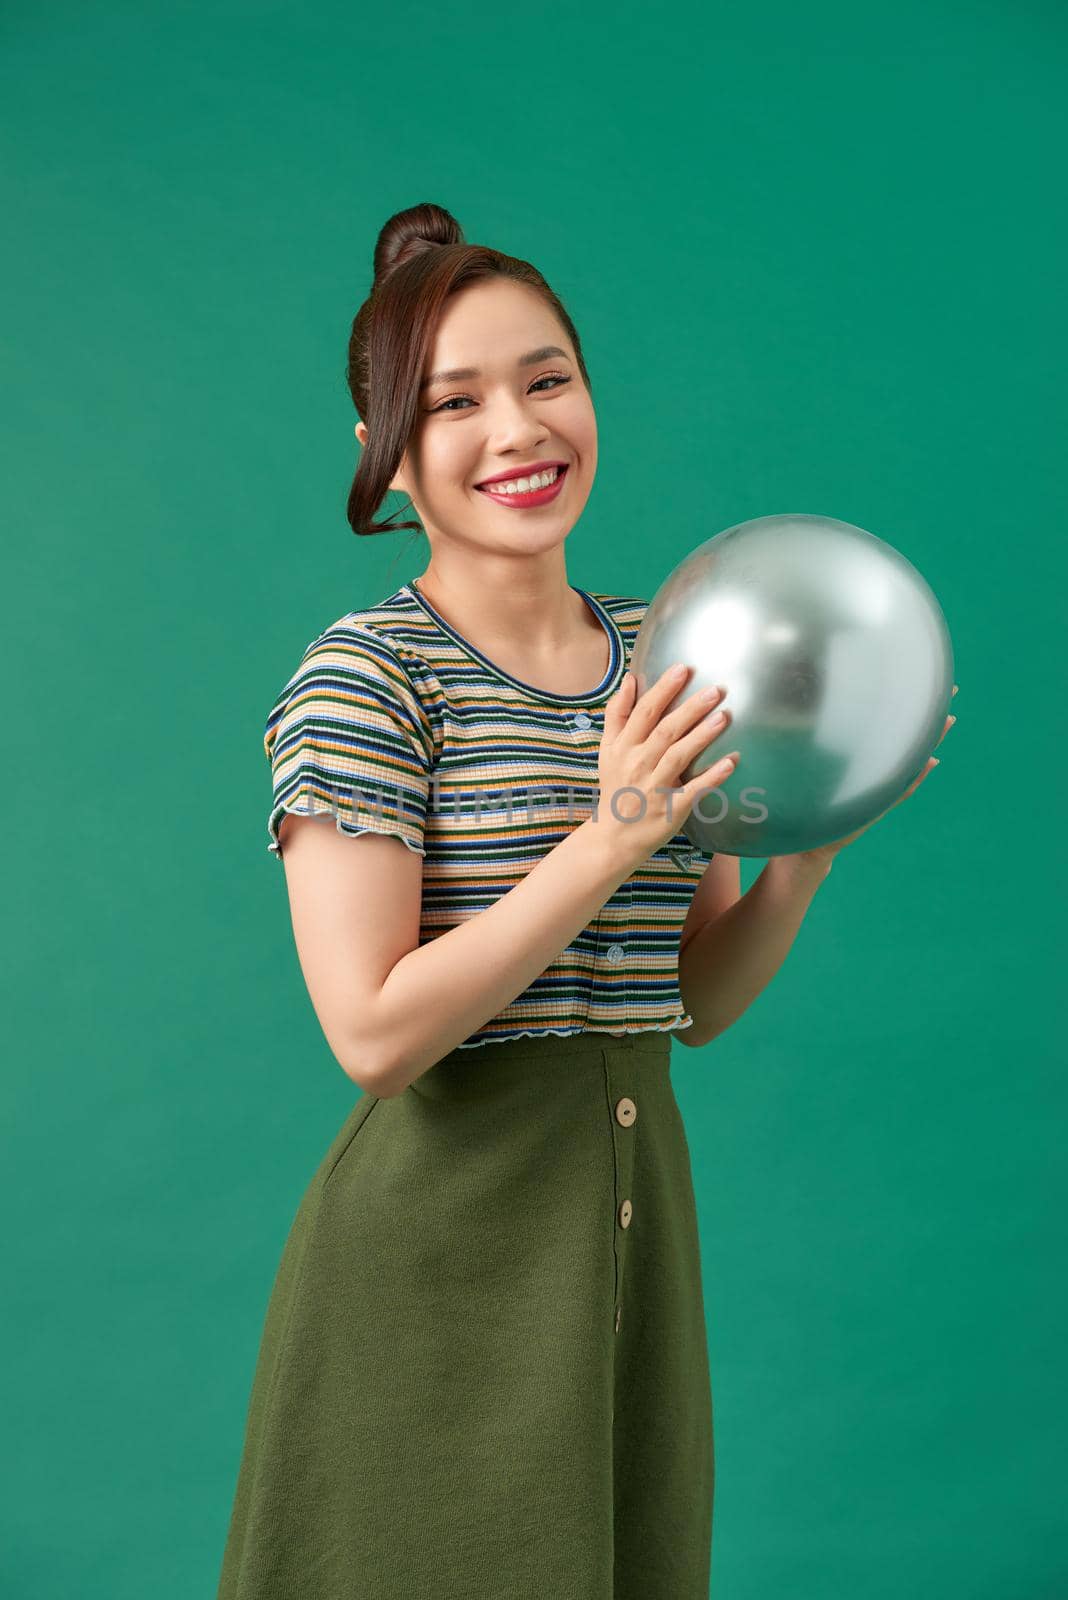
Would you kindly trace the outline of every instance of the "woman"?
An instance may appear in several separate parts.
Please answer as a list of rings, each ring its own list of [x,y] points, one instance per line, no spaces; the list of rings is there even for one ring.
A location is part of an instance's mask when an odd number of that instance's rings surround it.
[[[568,586],[563,547],[590,494],[598,452],[590,385],[576,329],[544,279],[529,264],[465,242],[450,213],[426,203],[390,218],[377,241],[374,286],[353,324],[348,375],[363,449],[347,510],[359,535],[391,529],[372,520],[388,487],[412,499],[432,549],[425,573],[373,607],[347,613],[312,640],[268,716],[264,743],[275,781],[269,847],[283,861],[298,955],[315,1011],[338,1062],[363,1092],[324,1158],[295,1214],[268,1306],[219,1589],[222,1600],[707,1600],[714,1473],[710,1390],[697,1228],[687,1141],[669,1077],[670,1038],[701,1044],[730,1024],[776,971],[839,845],[773,861],[742,899],[738,860],[695,852],[681,827],[693,804],[734,768],[735,750],[684,786],[680,775],[729,723],[711,699],[681,696],[689,670],[666,674],[639,698],[625,668],[647,601]],[[730,924],[730,947],[710,932]]]

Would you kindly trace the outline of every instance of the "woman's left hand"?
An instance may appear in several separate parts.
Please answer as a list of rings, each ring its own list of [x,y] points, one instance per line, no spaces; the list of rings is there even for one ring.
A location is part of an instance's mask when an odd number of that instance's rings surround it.
[[[779,858],[786,861],[823,866],[829,869],[837,853],[858,838],[892,809],[910,796],[928,776],[938,763],[938,759],[932,756],[924,768],[903,793],[888,808],[862,827],[841,839],[820,847]],[[942,742],[956,718],[950,714],[946,719],[938,744]],[[959,686],[954,684],[952,694],[956,695]]]

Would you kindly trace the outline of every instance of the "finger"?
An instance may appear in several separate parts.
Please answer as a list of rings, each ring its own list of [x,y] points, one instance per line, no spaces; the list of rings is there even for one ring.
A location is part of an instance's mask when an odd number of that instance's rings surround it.
[[[879,814],[873,821],[877,821],[895,807],[908,798],[925,779],[933,768],[930,760],[927,765],[908,786],[891,804],[884,812]]]
[[[740,759],[740,750],[735,750],[722,757],[683,786],[683,791],[687,804],[695,803],[702,793],[714,788],[732,774]]]
[[[621,735],[624,742],[633,745],[653,741],[651,752],[654,759],[658,759],[672,742],[670,723],[665,717],[666,708],[682,690],[691,669],[684,664],[679,672],[670,667],[641,694],[629,708],[629,716]]]
[[[954,684],[952,691],[952,695],[955,696],[958,691],[958,685]]]
[[[687,736],[677,739],[675,748],[685,759],[685,764],[696,758],[717,739],[723,736],[730,726],[731,714],[725,707],[720,706],[704,717],[690,730]]]
[[[712,728],[708,719],[723,710],[718,704],[727,691],[723,685],[715,685],[709,689],[695,692],[672,712],[663,714],[648,730],[642,729],[643,743],[655,769],[654,774],[658,782],[674,781],[681,770],[690,764],[727,725],[721,721]],[[688,729],[691,736],[685,738]]]
[[[679,693],[685,685],[691,671],[690,667],[683,663],[668,668],[652,683],[638,699],[634,709],[658,722],[661,718],[665,708]]]
[[[619,733],[626,722],[634,702],[635,690],[635,679],[633,673],[628,671],[616,693],[605,703],[604,736],[611,739]]]
[[[927,764],[894,804],[899,803],[910,796],[930,774],[938,763],[935,758],[930,758]]]
[[[698,719],[707,717],[722,708],[727,692],[726,686],[722,684],[714,684],[696,691],[687,697],[678,711],[672,714],[672,719],[679,719],[680,728],[690,727]]]
[[[724,685],[714,685],[709,688],[694,692],[672,711],[661,717],[654,731],[656,737],[661,743],[661,750],[666,749],[680,739],[687,731],[703,725],[708,717],[722,709],[722,703],[727,691]]]
[[[693,706],[688,702],[679,711],[662,719],[650,732],[645,742],[646,749],[651,752],[654,763],[653,779],[660,784],[677,781],[679,775],[707,750],[714,740],[724,733],[730,722],[730,712],[722,706],[705,715],[688,733],[677,733],[681,717],[684,729],[693,719]]]

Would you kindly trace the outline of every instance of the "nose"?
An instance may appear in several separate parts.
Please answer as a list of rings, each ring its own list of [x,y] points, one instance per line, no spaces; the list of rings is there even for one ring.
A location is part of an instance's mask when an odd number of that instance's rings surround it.
[[[506,397],[488,405],[488,440],[490,453],[514,450],[518,453],[530,453],[551,436],[551,432],[532,410],[532,402]]]

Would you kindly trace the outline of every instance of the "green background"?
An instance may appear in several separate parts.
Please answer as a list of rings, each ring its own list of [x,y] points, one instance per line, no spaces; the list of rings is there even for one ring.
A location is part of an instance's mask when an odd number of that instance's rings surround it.
[[[351,318],[370,287],[372,244],[387,215],[426,199],[453,210],[469,238],[535,261],[575,318],[595,385],[601,456],[592,497],[566,548],[576,586],[649,596],[696,543],[743,519],[795,509],[843,518],[896,544],[935,589],[954,637],[957,723],[922,789],[840,856],[779,975],[734,1028],[699,1052],[674,1046],[674,1080],[690,1138],[700,1216],[716,1432],[713,1592],[723,1600],[1052,1599],[1066,1594],[1064,1055],[1058,1034],[1064,954],[1063,747],[1066,12],[1049,3],[918,3],[507,9],[488,5],[153,5],[128,4],[6,6],[0,28],[4,324],[5,974],[6,1466],[0,1584],[12,1599],[214,1595],[256,1351],[272,1278],[297,1201],[355,1094],[321,1035],[298,968],[281,866],[266,851],[265,714],[310,639],[338,615],[381,599],[426,565],[421,535],[357,541],[343,515],[357,450],[343,370]]]

